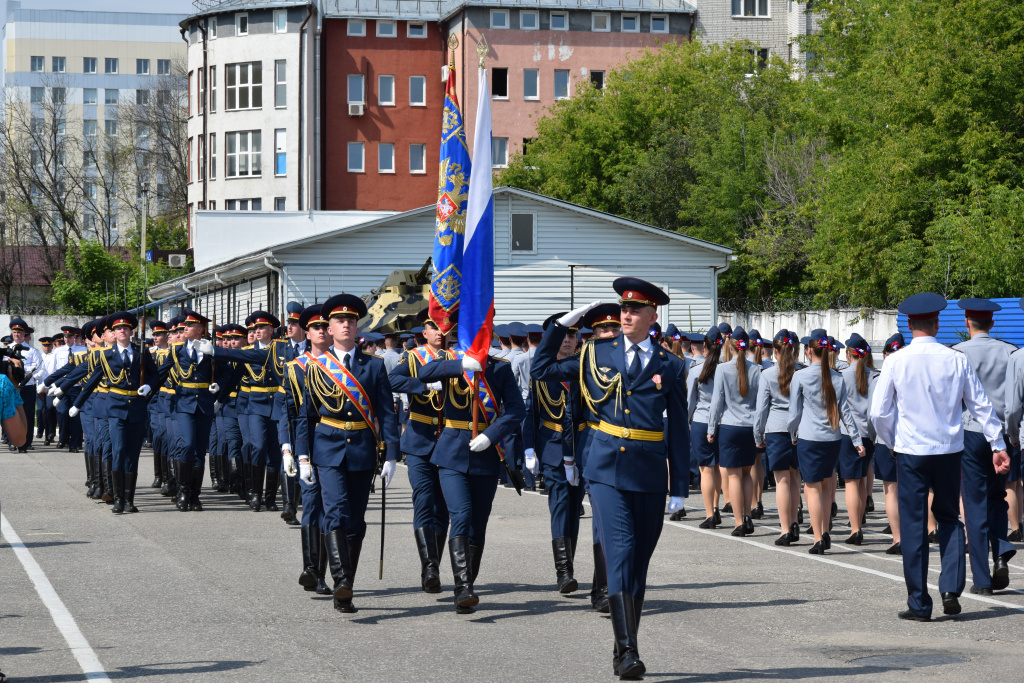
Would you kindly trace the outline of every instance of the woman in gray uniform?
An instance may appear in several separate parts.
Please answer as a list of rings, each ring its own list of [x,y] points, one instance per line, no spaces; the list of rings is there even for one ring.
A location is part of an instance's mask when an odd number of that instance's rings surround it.
[[[722,523],[718,505],[718,498],[722,483],[718,462],[718,445],[708,439],[708,416],[716,371],[718,367],[723,341],[723,337],[717,328],[711,328],[705,337],[704,343],[706,351],[704,362],[687,375],[687,403],[690,422],[691,456],[697,460],[700,473],[700,486],[707,517],[699,526],[706,529],[715,528]]]
[[[846,483],[845,490],[846,504],[852,533],[845,543],[853,545],[861,545],[863,541],[862,525],[868,491],[868,476],[872,463],[875,433],[869,419],[870,404],[879,372],[874,369],[870,346],[859,334],[854,333],[845,343],[850,362],[841,372],[848,391],[847,396],[853,418],[862,440],[863,453],[854,448],[852,436],[844,425],[840,455],[840,467]]]

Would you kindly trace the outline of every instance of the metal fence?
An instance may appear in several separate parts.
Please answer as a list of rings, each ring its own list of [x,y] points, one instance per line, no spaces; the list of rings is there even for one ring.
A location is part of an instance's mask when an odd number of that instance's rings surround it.
[[[895,309],[900,300],[888,301],[876,306],[870,306],[861,301],[856,301],[846,294],[811,294],[796,296],[736,297],[719,297],[718,302],[718,312],[764,312],[809,311],[829,309]]]

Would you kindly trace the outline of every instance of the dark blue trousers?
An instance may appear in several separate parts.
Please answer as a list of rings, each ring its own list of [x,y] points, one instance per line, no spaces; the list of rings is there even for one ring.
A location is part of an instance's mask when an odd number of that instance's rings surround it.
[[[374,470],[356,471],[347,471],[344,460],[340,466],[322,467],[318,466],[316,470],[323,504],[323,523],[322,528],[325,533],[338,529],[344,531],[349,541],[362,541],[366,531],[365,513],[368,503],[370,488],[374,474]]]
[[[1015,547],[1007,541],[1008,511],[1005,488],[1007,476],[996,474],[992,460],[992,449],[982,433],[965,431],[963,459],[961,463],[963,504],[973,582],[978,587],[991,588],[991,572],[989,564],[989,551],[994,559],[1007,552],[1011,558],[1015,553]]]
[[[323,531],[324,519],[324,512],[321,489],[319,480],[315,478],[314,482],[311,486],[298,478],[299,484],[302,507],[301,525],[305,526],[309,526],[317,528]]]
[[[96,449],[96,442],[94,432],[94,421],[91,415],[90,407],[88,401],[83,407],[80,413],[73,419],[78,419],[80,424],[82,435],[82,443],[85,453],[91,456],[100,454]],[[72,418],[67,415],[67,424],[71,424]],[[64,407],[64,401],[62,401],[57,408]],[[65,407],[65,415],[70,408]],[[65,439],[64,433],[62,430],[62,439]]]
[[[26,448],[32,445],[35,430],[36,414],[34,408],[36,404],[37,388],[34,384],[22,386],[19,391],[23,403],[25,416],[27,424],[26,441],[23,447]]]
[[[205,461],[205,457],[209,443],[210,427],[213,417],[196,410],[195,414],[178,412],[174,416],[174,425],[178,442],[176,457],[183,463],[196,467],[203,468]]]
[[[472,545],[482,548],[485,544],[487,524],[497,486],[497,479],[490,475],[470,475],[442,467],[438,471],[440,483],[451,520],[449,537],[468,536]]]
[[[898,499],[903,565],[908,594],[908,607],[919,616],[931,616],[933,602],[927,591],[929,549],[928,540],[928,501],[929,489],[934,490],[934,500],[931,508],[937,522],[941,562],[939,585],[940,593],[963,594],[966,578],[965,526],[959,521],[959,500],[961,460],[963,452],[947,454],[920,456],[897,453],[898,469]]]
[[[437,467],[429,462],[429,454],[425,456],[406,454],[406,460],[414,510],[413,528],[417,529],[424,527],[432,530],[439,535],[447,532],[449,523],[449,514],[441,487]]]
[[[111,417],[107,418],[108,430],[111,439],[112,461],[112,468],[114,472],[120,472],[133,473],[138,471],[138,464],[142,445],[145,435],[145,422],[132,423],[125,419]]]
[[[277,423],[272,417],[253,414],[238,417],[247,421],[248,427],[248,437],[251,448],[250,455],[250,464],[257,466],[264,466],[277,471],[281,471],[282,457],[277,440]]]
[[[238,418],[234,416],[223,416],[220,421],[223,432],[222,436],[229,459],[233,460],[238,459],[241,465],[242,449],[242,438]]]
[[[567,480],[564,467],[560,465],[553,467],[543,463],[542,472],[549,492],[548,499],[551,522],[551,529],[552,539],[567,537],[574,540],[578,538],[579,530],[579,508],[583,495],[583,486],[570,486]]]
[[[112,461],[113,456],[109,430],[109,422],[107,417],[95,417],[93,421],[97,439],[97,444],[98,452],[101,456],[102,461]]]
[[[590,487],[595,519],[599,530],[605,558],[609,596],[625,591],[640,599],[644,598],[649,564],[663,527],[666,494],[620,491],[611,486],[591,481]]]

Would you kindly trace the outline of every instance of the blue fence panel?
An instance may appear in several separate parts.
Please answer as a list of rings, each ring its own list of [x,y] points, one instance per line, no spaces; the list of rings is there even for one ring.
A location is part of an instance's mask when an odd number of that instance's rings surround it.
[[[994,325],[990,335],[994,337],[1018,346],[1024,346],[1024,313],[1019,304],[1020,299],[1014,298],[991,299],[1002,306],[1002,310],[994,312]],[[944,311],[940,313],[938,341],[948,345],[957,343],[968,338],[964,317],[964,311],[957,304],[957,300],[951,300]],[[898,314],[898,327],[909,343],[911,338],[906,315]]]

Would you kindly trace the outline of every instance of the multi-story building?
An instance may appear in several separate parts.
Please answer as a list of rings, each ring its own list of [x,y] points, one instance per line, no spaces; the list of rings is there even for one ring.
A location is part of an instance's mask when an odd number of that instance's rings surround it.
[[[119,130],[125,120],[118,108],[157,106],[157,100],[167,98],[165,83],[187,55],[178,24],[184,17],[174,14],[27,9],[17,0],[8,0],[2,43],[5,116],[30,120],[29,126],[9,126],[8,130],[21,130],[30,140],[25,142],[34,167],[48,162],[63,167],[49,177],[62,177],[54,191],[61,193],[53,213],[73,214],[83,236],[99,238],[108,245],[125,240],[125,225],[134,225],[136,209],[122,200],[128,190],[123,176],[114,177],[103,166],[103,141],[138,132]],[[52,131],[55,150],[41,150],[36,135],[42,129]],[[162,185],[160,177],[152,178],[155,196]],[[41,202],[53,194],[41,191]]]

